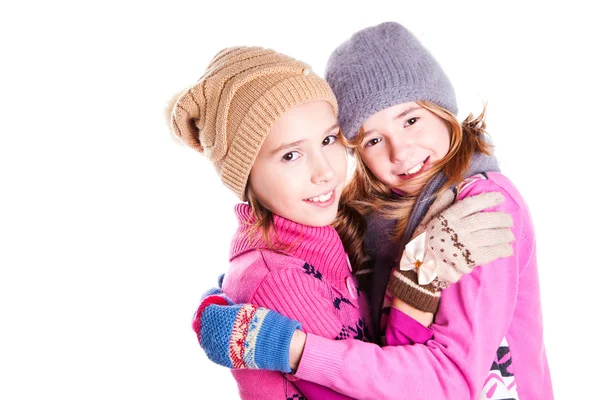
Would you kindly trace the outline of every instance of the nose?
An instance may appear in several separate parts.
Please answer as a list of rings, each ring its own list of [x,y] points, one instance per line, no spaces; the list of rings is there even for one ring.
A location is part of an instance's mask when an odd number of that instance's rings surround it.
[[[335,171],[330,164],[329,160],[325,156],[322,152],[318,152],[320,153],[313,158],[313,168],[311,181],[317,185],[329,182],[335,177]]]
[[[401,137],[401,135],[395,135],[388,141],[389,145],[389,150],[390,162],[397,164],[409,159],[410,159],[415,149],[415,145],[413,141],[409,138],[405,137]]]

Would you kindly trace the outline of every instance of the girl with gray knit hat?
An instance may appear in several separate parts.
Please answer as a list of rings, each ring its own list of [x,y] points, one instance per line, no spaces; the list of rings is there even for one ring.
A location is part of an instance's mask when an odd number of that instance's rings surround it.
[[[363,238],[359,235],[345,241],[346,247],[356,249],[353,258],[366,260],[355,273],[367,282],[372,316],[383,336],[383,348],[329,342],[313,345],[307,339],[298,376],[363,399],[356,391],[376,377],[393,376],[375,387],[363,398],[420,398],[443,399],[474,398],[498,399],[515,398],[553,399],[550,375],[543,340],[542,319],[533,225],[526,203],[514,185],[501,173],[485,137],[484,111],[477,117],[470,115],[461,123],[456,119],[457,107],[453,87],[439,64],[414,36],[400,24],[390,22],[361,30],[334,51],[328,62],[326,78],[338,100],[340,126],[356,157],[357,169],[342,198],[368,216],[364,247],[347,245],[353,241],[359,244]],[[504,233],[498,229],[478,236],[478,230],[489,226],[480,213],[458,220],[451,207],[432,218],[428,216],[442,210],[457,199],[466,202],[485,192],[500,192],[506,201],[489,209],[503,211],[512,217],[515,240],[512,252],[507,248],[503,258],[490,257],[489,246],[502,242]],[[408,348],[397,346],[399,339],[387,327],[405,322],[403,311],[424,323],[433,322],[431,339]],[[443,291],[440,302],[435,296],[444,286],[436,280],[453,281],[452,273],[461,271],[460,259],[470,266],[484,265]],[[313,360],[334,364],[331,375],[317,372],[312,366]],[[357,373],[334,361],[341,356],[359,371],[369,370],[369,374]],[[436,263],[453,267],[440,274]]]
[[[357,159],[356,172],[342,195],[340,214],[335,222],[362,287],[368,293],[374,338],[384,346],[353,340],[332,340],[312,334],[294,336],[290,345],[290,365],[298,366],[293,377],[330,388],[342,394],[363,399],[553,398],[551,384],[543,342],[540,299],[533,227],[527,206],[515,187],[499,170],[486,140],[484,115],[470,116],[461,124],[456,118],[457,108],[452,85],[437,62],[412,34],[399,24],[386,23],[359,31],[333,52],[328,64],[326,78],[338,100],[340,128]],[[473,204],[487,195],[494,199],[485,213],[476,213]],[[334,398],[317,394],[298,385],[309,398]],[[366,216],[367,233],[361,225],[360,213]],[[514,237],[514,248],[506,244]],[[497,217],[499,211],[506,214],[504,218]],[[451,286],[465,273],[464,279]]]

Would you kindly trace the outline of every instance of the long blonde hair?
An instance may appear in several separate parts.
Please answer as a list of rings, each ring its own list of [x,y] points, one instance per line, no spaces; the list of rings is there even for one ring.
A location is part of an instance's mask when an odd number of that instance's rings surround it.
[[[342,193],[339,210],[334,226],[340,236],[355,271],[359,270],[367,259],[367,254],[363,243],[366,230],[366,223],[362,215],[377,213],[387,219],[397,220],[393,235],[394,239],[400,241],[404,234],[411,213],[423,189],[417,193],[399,198],[392,196],[392,190],[376,178],[364,162],[356,149],[364,139],[364,131],[361,127],[356,137],[346,143],[354,152],[356,160],[356,168],[350,181]],[[464,178],[474,154],[480,152],[491,155],[491,145],[485,141],[485,106],[479,116],[469,115],[461,124],[452,113],[433,103],[424,101],[416,101],[418,105],[440,117],[446,124],[450,132],[450,148],[447,155],[421,177],[424,183],[430,181],[438,172],[443,171],[447,181],[440,190],[433,195],[434,197],[452,185],[460,183]]]

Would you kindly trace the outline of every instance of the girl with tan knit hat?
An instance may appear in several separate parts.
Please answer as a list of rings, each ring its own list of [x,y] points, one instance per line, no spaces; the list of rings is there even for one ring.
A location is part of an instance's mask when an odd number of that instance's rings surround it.
[[[214,349],[212,359],[232,368],[242,399],[273,399],[302,398],[292,379],[284,378],[280,372],[255,370],[259,368],[291,372],[288,353],[291,337],[302,333],[299,329],[332,339],[343,339],[344,329],[364,329],[365,323],[360,314],[357,288],[340,238],[332,226],[346,177],[347,155],[337,120],[337,102],[328,84],[313,73],[308,65],[272,50],[254,47],[237,47],[223,50],[216,55],[199,81],[179,97],[172,111],[172,131],[189,145],[210,159],[224,184],[243,202],[234,207],[240,225],[231,243],[230,268],[222,283],[222,289],[226,296],[211,296],[211,306],[204,302],[194,323],[202,347]],[[211,342],[203,340],[215,309],[215,304],[228,305],[231,301],[247,305],[225,308],[229,313],[213,329]],[[276,352],[265,348],[264,343],[271,343]]]

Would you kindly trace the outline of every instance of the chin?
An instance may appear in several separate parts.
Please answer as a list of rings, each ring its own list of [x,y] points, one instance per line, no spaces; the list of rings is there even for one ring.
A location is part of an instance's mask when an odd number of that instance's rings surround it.
[[[317,227],[322,227],[331,225],[334,221],[337,213],[332,213],[332,215],[325,215],[319,218],[312,218],[308,221],[307,221],[306,225]]]
[[[334,220],[334,218],[324,218],[316,220],[310,221],[309,222],[307,225],[315,227],[321,227],[328,226],[332,224]]]

